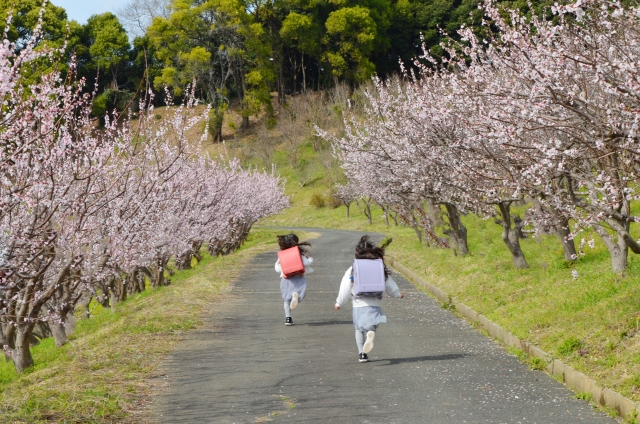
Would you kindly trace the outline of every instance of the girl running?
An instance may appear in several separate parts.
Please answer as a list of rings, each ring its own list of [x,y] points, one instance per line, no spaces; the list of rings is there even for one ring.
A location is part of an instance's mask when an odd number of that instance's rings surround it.
[[[353,290],[353,274],[351,266],[343,276],[335,306],[336,311],[351,298],[352,304],[352,313],[355,330],[355,336],[358,349],[360,362],[369,362],[368,354],[373,348],[377,328],[380,323],[385,323],[387,319],[380,307],[382,296],[355,296]],[[360,239],[355,251],[355,259],[379,259],[384,260],[384,246],[377,247],[369,240],[369,236],[365,235]],[[385,291],[389,296],[397,298],[404,298],[404,294],[399,289],[397,285],[391,277],[388,268],[384,265]]]
[[[293,325],[291,313],[305,297],[307,285],[306,278],[302,275],[285,278],[280,263],[280,258],[275,264],[275,271],[279,273],[281,278],[280,287],[284,302],[285,318],[285,325],[289,326]],[[306,248],[312,246],[307,242],[300,243],[298,236],[292,233],[284,236],[277,236],[280,249],[285,250],[297,246],[300,251],[302,262],[304,266],[304,275],[313,272],[313,269],[309,267],[313,262],[313,258],[310,257]]]

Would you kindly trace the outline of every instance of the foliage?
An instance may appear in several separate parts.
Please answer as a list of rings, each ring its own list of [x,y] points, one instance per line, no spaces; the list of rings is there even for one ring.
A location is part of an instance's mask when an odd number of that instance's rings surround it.
[[[28,42],[33,39],[34,30],[40,22],[38,45],[50,47],[61,47],[65,38],[67,19],[66,11],[61,7],[56,6],[51,3],[46,3],[41,17],[41,11],[43,4],[43,0],[20,0],[19,2],[8,0],[2,0],[0,3],[0,17],[4,22],[10,15],[12,19],[8,27],[7,38],[9,41],[14,43],[14,48],[16,53],[27,47]]]
[[[108,12],[103,14],[90,17],[86,25],[89,38],[89,52],[95,65],[106,73],[110,73],[112,76],[111,88],[118,89],[117,77],[119,68],[129,55],[129,40],[125,30],[118,20],[116,16]]]
[[[326,201],[324,197],[321,193],[314,193],[312,196],[310,201],[310,205],[318,209],[325,207],[326,203]]]
[[[337,77],[345,77],[347,81],[362,82],[372,75],[375,68],[368,58],[369,54],[373,49],[376,33],[376,24],[372,18],[368,9],[360,6],[344,7],[333,12],[329,16],[325,24],[326,28],[326,39],[328,44],[334,47],[325,53],[324,58],[331,66],[333,75]]]
[[[221,141],[222,118],[232,91],[239,96],[243,109],[244,126],[248,125],[249,116],[257,114],[264,106],[270,115],[272,111],[268,85],[275,78],[269,59],[270,52],[265,47],[262,27],[254,23],[241,0],[211,0],[204,2],[172,1],[171,13],[168,18],[157,17],[149,27],[148,35],[154,46],[157,57],[165,64],[162,73],[154,78],[154,85],[158,89],[168,86],[175,95],[182,95],[186,86],[197,80],[198,93],[211,105],[218,116],[213,122],[218,126],[213,129],[216,141]]]
[[[107,89],[93,100],[92,109],[92,115],[100,117],[100,121],[101,125],[104,125],[106,116],[115,110],[119,112],[127,112],[128,107],[130,111],[137,112],[139,104],[134,101],[134,93],[128,91],[109,89]]]
[[[578,392],[575,397],[578,399],[584,400],[588,402],[590,402],[593,398],[593,394],[589,392]]]
[[[547,365],[543,359],[536,357],[532,357],[528,359],[528,364],[531,369],[540,371],[545,369],[546,365]]]
[[[569,337],[562,342],[558,348],[558,352],[562,355],[567,356],[577,351],[583,344],[580,340],[574,337]]]

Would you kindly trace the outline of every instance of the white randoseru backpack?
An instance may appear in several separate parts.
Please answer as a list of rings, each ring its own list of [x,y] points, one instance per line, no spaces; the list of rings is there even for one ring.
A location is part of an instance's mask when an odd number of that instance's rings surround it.
[[[385,290],[385,281],[384,264],[381,259],[355,259],[353,263],[353,289],[354,297],[367,296],[375,296],[381,298]]]

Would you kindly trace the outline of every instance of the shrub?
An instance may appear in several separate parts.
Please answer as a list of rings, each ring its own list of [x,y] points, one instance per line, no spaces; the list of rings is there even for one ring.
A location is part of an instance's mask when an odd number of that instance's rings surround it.
[[[561,344],[558,349],[559,353],[563,355],[569,355],[578,350],[582,346],[582,342],[578,339],[574,337],[570,337]]]
[[[99,118],[101,127],[105,123],[104,119],[107,112],[112,113],[114,109],[121,113],[126,113],[127,106],[134,112],[138,112],[138,103],[134,101],[135,93],[124,90],[109,89],[105,89],[103,93],[95,97],[92,107],[92,115]]]
[[[331,192],[327,198],[328,204],[332,209],[335,209],[339,207],[343,204],[341,200],[334,194],[336,193]]]
[[[318,209],[322,208],[326,206],[326,201],[323,195],[319,193],[314,193],[316,194],[313,194],[310,201],[310,205],[313,206]]]
[[[276,119],[274,117],[270,117],[265,120],[265,127],[270,130],[276,127],[277,123]]]

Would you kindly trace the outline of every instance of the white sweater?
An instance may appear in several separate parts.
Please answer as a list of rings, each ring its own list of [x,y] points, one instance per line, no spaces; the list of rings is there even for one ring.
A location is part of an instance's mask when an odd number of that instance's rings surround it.
[[[353,297],[353,283],[351,279],[352,267],[350,267],[345,273],[341,282],[338,296],[336,300],[336,305],[341,306],[344,304],[351,298],[353,307],[374,306],[380,306],[380,302],[381,300],[374,296],[365,296],[357,298]],[[390,296],[396,298],[401,298],[401,293],[395,281],[389,276],[385,282],[385,292]]]
[[[313,262],[313,258],[305,256],[306,255],[301,255],[304,268],[305,268],[305,274],[309,274],[313,272],[313,269],[309,267]],[[279,273],[281,278],[284,278],[279,260],[280,259],[278,259],[275,264],[275,271]]]

